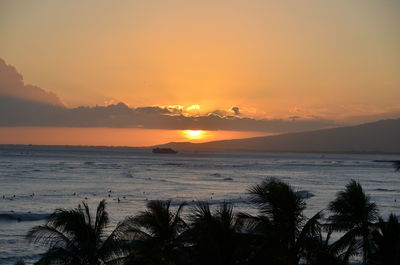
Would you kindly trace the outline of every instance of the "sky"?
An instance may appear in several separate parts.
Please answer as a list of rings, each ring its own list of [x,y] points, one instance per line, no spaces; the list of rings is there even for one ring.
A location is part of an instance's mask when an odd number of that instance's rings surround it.
[[[0,125],[4,129],[31,133],[31,127],[85,128],[90,127],[151,129],[164,131],[164,136],[174,130],[176,135],[185,130],[221,131],[217,137],[227,136],[222,131],[246,132],[243,136],[282,133],[356,124],[387,118],[399,118],[400,112],[400,2],[395,0],[277,1],[260,0],[236,1],[156,1],[105,1],[101,0],[69,1],[42,0],[38,1],[0,0],[0,102]],[[21,115],[25,112],[32,113],[32,107],[37,115]],[[21,142],[8,137],[7,143]],[[43,134],[55,133],[49,130]]]

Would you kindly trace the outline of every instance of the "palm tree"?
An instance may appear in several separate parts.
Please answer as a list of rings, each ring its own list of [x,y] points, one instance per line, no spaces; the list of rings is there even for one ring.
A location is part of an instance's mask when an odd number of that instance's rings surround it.
[[[295,265],[299,264],[300,258],[305,255],[307,245],[321,233],[321,227],[320,220],[322,216],[322,212],[318,213],[311,218],[307,220],[303,214],[306,205],[303,199],[287,184],[275,178],[270,178],[257,185],[254,186],[249,189],[250,199],[251,203],[255,204],[259,210],[260,214],[256,217],[244,214],[240,217],[246,220],[249,227],[258,237],[255,244],[259,246],[257,251],[254,257],[253,264],[287,264]]]
[[[348,264],[349,257],[355,252],[354,248],[350,248],[354,251],[343,251],[343,249],[335,245],[330,244],[330,242],[332,231],[329,225],[324,237],[321,232],[317,233],[316,236],[311,238],[304,243],[305,245],[304,257],[307,265],[318,265],[322,264],[327,265],[344,265]]]
[[[31,229],[26,236],[29,241],[49,247],[47,251],[36,264],[62,264],[87,265],[110,264],[116,264],[123,255],[123,251],[114,232],[105,238],[104,231],[109,222],[108,214],[105,209],[106,203],[103,199],[98,205],[95,220],[92,219],[88,205],[84,202],[76,208],[71,210],[62,209],[58,209],[49,217],[44,225],[36,226]]]
[[[226,202],[222,203],[219,207],[212,211],[208,202],[198,202],[192,209],[192,213],[189,217],[191,222],[191,226],[187,234],[188,240],[191,244],[193,252],[194,264],[217,264],[224,265],[243,264],[243,254],[247,245],[243,244],[244,235],[240,233],[241,225],[239,221],[234,215],[232,205]]]
[[[371,202],[369,197],[364,192],[360,183],[352,179],[346,186],[344,191],[340,191],[336,196],[336,199],[329,204],[329,209],[333,214],[328,220],[332,229],[335,231],[346,232],[338,241],[334,243],[337,246],[349,246],[348,250],[351,251],[355,248],[362,249],[363,257],[363,264],[367,264],[371,249],[370,238],[372,229],[375,221],[377,220],[378,212],[376,204]]]
[[[125,239],[132,240],[132,244],[131,253],[127,260],[126,264],[149,264],[153,265],[160,264],[180,264],[180,259],[183,259],[181,250],[182,248],[182,243],[179,239],[180,235],[186,228],[186,224],[180,216],[182,210],[185,204],[181,203],[174,214],[171,210],[171,201],[164,201],[156,200],[147,203],[147,209],[141,212],[136,216],[128,217],[119,225],[121,233]]]
[[[372,253],[370,259],[371,264],[382,265],[400,265],[400,224],[397,218],[393,213],[389,217],[387,222],[380,218],[377,229],[373,233],[373,248]]]

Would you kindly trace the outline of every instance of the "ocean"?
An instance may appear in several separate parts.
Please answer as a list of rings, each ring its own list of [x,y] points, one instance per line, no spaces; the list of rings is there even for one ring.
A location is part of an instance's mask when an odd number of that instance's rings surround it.
[[[171,199],[175,206],[184,201],[188,202],[187,211],[196,200],[208,200],[214,205],[226,201],[232,202],[237,212],[243,211],[254,214],[256,210],[248,203],[246,191],[250,186],[259,183],[268,177],[276,177],[292,185],[295,190],[308,197],[306,215],[310,216],[326,207],[338,191],[343,190],[350,179],[358,180],[372,199],[379,206],[380,214],[386,218],[391,212],[400,215],[400,173],[394,171],[391,162],[378,162],[374,160],[392,160],[399,159],[400,155],[366,154],[265,153],[184,152],[173,154],[154,154],[148,149],[105,147],[21,146],[12,146],[2,145],[0,149],[0,264],[9,265],[21,258],[28,263],[36,261],[44,249],[30,244],[25,240],[25,235],[30,228],[44,223],[46,217],[57,208],[74,208],[84,200],[89,204],[94,214],[95,208],[101,199],[106,199],[111,221],[110,230],[127,216],[136,214],[145,208],[147,200]]]

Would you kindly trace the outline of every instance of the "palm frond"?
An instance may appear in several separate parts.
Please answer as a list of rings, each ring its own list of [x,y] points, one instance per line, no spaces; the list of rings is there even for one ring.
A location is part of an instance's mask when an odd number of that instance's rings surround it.
[[[331,223],[333,228],[338,231],[345,231],[351,229],[355,225],[369,223],[376,221],[378,216],[378,212],[376,204],[371,202],[369,196],[365,194],[360,183],[352,179],[348,185],[347,183],[345,190],[337,193],[336,199],[329,204],[329,210],[334,214],[328,219]]]
[[[342,264],[349,264],[349,260],[350,258],[359,254],[359,249],[361,248],[361,244],[360,240],[352,239],[349,243],[346,251],[339,255],[339,258],[342,260]]]
[[[296,249],[300,249],[304,244],[305,241],[311,238],[316,238],[317,236],[319,240],[320,239],[321,231],[321,225],[320,220],[323,216],[323,211],[321,211],[317,213],[306,222],[297,238],[296,243]]]
[[[100,247],[98,252],[101,259],[107,264],[117,264],[127,256],[128,256],[131,250],[132,246],[131,240],[127,239],[125,232],[120,229],[119,225],[113,230],[113,231],[106,239]]]
[[[154,201],[147,202],[147,210],[141,212],[131,220],[137,227],[141,227],[147,230],[149,234],[151,234],[156,237],[163,238],[169,237],[171,221],[174,215],[169,211],[170,205],[170,201],[163,201],[158,200]]]
[[[82,203],[83,207],[83,210],[80,204],[78,208],[81,211],[83,211],[83,215],[85,219],[85,221],[91,228],[93,224],[92,223],[90,211],[89,207],[87,203],[83,201]]]
[[[359,237],[361,233],[361,229],[357,228],[354,228],[346,233],[331,245],[332,250],[336,253],[338,253],[343,252],[346,248],[349,249],[351,245],[352,250],[353,249],[357,248],[356,250],[358,251],[362,245],[361,240],[357,237]]]
[[[123,265],[128,264],[127,261],[128,257],[126,256],[122,256],[124,257],[117,257],[110,260],[105,260],[104,263],[106,265]]]
[[[62,248],[53,247],[55,248],[50,248],[41,258],[38,262],[35,263],[35,265],[72,265],[76,264],[80,261],[69,252]]]
[[[184,220],[180,216],[183,210],[183,209],[186,205],[185,201],[184,203],[183,201],[178,207],[178,208],[173,216],[171,226],[170,226],[172,230],[171,233],[177,232],[175,233],[180,233],[185,229],[188,227]],[[176,234],[175,236],[177,236]]]
[[[151,234],[148,232],[142,230],[141,228],[141,224],[137,222],[137,217],[133,216],[128,216],[130,217],[126,217],[123,221],[119,223],[114,231],[114,236],[120,240],[146,240],[150,238],[151,238]]]
[[[246,233],[261,233],[260,225],[263,223],[267,223],[271,226],[273,225],[272,224],[268,218],[269,217],[259,216],[253,216],[249,214],[241,212],[237,214],[237,219],[239,223],[240,221],[242,229]]]
[[[49,217],[47,221],[47,225],[55,228],[61,232],[71,237],[75,238],[79,241],[84,236],[88,234],[87,232],[88,228],[85,218],[84,213],[79,209],[68,210],[62,209],[58,209]]]
[[[106,205],[106,204],[105,200],[102,200],[99,204],[97,208],[96,214],[96,218],[94,227],[95,233],[99,236],[100,236],[103,229],[108,225],[109,219],[108,214],[105,209]]]
[[[45,226],[37,226],[31,229],[26,236],[31,242],[38,243],[50,247],[38,264],[64,264],[83,264],[97,262],[106,264],[114,259],[120,258],[127,254],[127,247],[123,248],[124,242],[116,235],[119,235],[119,230],[112,233],[108,238],[104,240],[101,235],[103,230],[108,223],[108,215],[105,209],[105,202],[104,200],[99,203],[94,225],[92,219],[88,205],[84,202],[76,208],[71,210],[61,209],[56,209],[54,213],[48,218]]]
[[[299,224],[303,221],[304,217],[302,213],[305,208],[305,201],[297,195],[291,187],[290,185],[274,178],[270,178],[261,183],[263,184],[252,186],[248,191],[250,195],[250,201],[256,205],[260,210],[261,213],[267,215],[273,222],[280,223],[292,222]]]
[[[202,221],[211,220],[212,218],[212,214],[209,203],[205,201],[197,201],[195,205],[191,210],[192,213],[189,218],[193,223],[198,223]]]
[[[35,226],[27,233],[26,237],[29,241],[34,243],[38,243],[44,246],[47,246],[51,248],[60,248],[71,249],[75,251],[79,251],[78,250],[73,241],[60,231],[55,228],[48,225],[43,226]]]

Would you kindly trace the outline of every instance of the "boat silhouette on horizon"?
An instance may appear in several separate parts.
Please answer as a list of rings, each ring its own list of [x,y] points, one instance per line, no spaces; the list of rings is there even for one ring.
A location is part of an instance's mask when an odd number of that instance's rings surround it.
[[[177,151],[170,148],[162,148],[156,147],[158,148],[154,148],[152,151],[153,153],[166,154],[174,154],[178,153]]]

